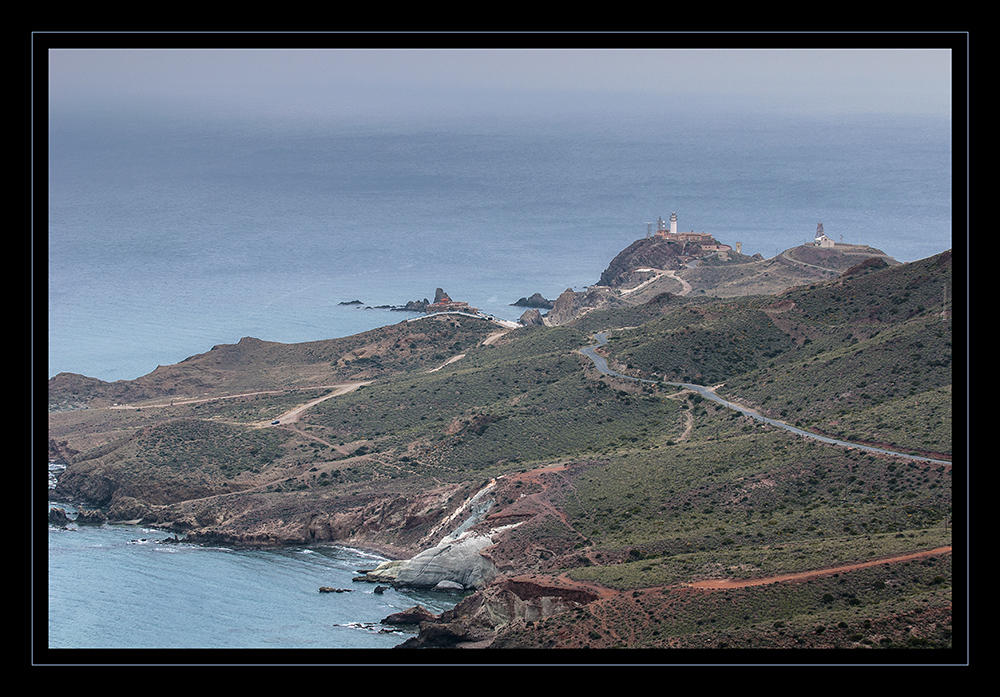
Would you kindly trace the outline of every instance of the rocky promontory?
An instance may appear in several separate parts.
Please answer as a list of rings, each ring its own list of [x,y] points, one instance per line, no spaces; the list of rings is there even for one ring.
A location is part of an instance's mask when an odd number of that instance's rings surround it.
[[[429,588],[440,590],[463,590],[482,589],[496,577],[498,572],[496,566],[484,551],[494,543],[491,535],[476,535],[472,534],[457,539],[447,538],[437,545],[421,552],[408,560],[395,560],[384,562],[357,580],[379,583],[387,583],[396,587]]]
[[[646,268],[670,270],[677,270],[683,268],[685,259],[702,256],[703,252],[699,245],[691,242],[681,242],[669,240],[659,237],[650,237],[637,240],[615,256],[601,276],[599,282],[601,286],[617,287],[631,280],[635,270]]]

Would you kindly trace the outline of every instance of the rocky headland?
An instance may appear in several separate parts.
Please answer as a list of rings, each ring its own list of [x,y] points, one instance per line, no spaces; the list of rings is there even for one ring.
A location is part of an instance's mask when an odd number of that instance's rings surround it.
[[[541,312],[542,306],[534,307],[523,313],[519,321],[522,325],[562,326],[594,310],[636,307],[667,296],[726,297],[778,293],[788,288],[821,280],[828,280],[859,263],[894,265],[899,263],[880,250],[868,246],[840,244],[833,248],[819,248],[808,244],[792,248],[767,260],[758,253],[748,256],[731,250],[723,252],[705,252],[700,245],[653,236],[637,240],[614,257],[595,284],[582,291],[567,289],[552,302],[548,312]]]

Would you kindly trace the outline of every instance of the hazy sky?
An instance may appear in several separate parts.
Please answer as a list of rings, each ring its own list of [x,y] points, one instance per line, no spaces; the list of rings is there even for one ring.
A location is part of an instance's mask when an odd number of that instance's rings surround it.
[[[419,111],[605,108],[701,108],[812,111],[820,113],[879,112],[950,114],[952,61],[959,58],[946,49],[722,49],[302,49],[214,50],[186,49],[91,50],[53,49],[50,53],[50,96],[53,110],[79,104],[90,106],[167,102],[179,108],[237,108],[282,113],[302,111],[354,114],[383,113],[404,109]]]

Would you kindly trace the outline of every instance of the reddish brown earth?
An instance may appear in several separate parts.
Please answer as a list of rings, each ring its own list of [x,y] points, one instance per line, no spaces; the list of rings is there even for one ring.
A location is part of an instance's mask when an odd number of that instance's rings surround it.
[[[491,515],[483,524],[490,527],[517,521],[521,526],[505,533],[489,553],[502,573],[500,579],[436,620],[422,624],[421,635],[424,645],[413,639],[411,645],[469,648],[595,648],[643,644],[665,618],[690,614],[694,603],[704,613],[703,604],[720,592],[753,592],[752,587],[778,583],[797,583],[873,566],[900,563],[951,553],[950,546],[801,572],[750,579],[712,579],[682,584],[624,591],[573,579],[562,571],[568,558],[585,554],[594,563],[605,563],[588,550],[575,547],[572,533],[561,538],[561,549],[552,538],[541,544],[531,530],[558,521],[574,531],[557,502],[572,484],[573,463],[562,463],[505,477],[496,494],[512,502]],[[882,641],[902,643],[925,635],[931,641],[941,641],[942,632],[950,632],[950,602],[947,607],[933,607],[917,614],[906,612],[871,619],[864,634],[865,646]],[[751,631],[738,642],[761,648],[824,648],[862,645],[856,637],[858,630],[832,627],[826,633],[805,635],[777,628]],[[716,647],[719,638],[709,631],[660,640],[657,647]],[[500,630],[490,629],[503,616]],[[556,623],[550,626],[544,618],[551,617]]]
[[[750,579],[710,579],[684,584],[680,587],[700,589],[729,588],[738,588],[782,582],[804,581],[813,578],[841,573],[881,564],[902,562],[951,553],[951,545],[939,548],[874,559],[815,570]],[[559,518],[563,523],[568,524],[565,514],[554,505],[549,494],[555,480],[551,476],[567,471],[570,464],[562,463],[518,474],[510,478],[512,482],[531,483],[536,489],[535,493],[526,494],[513,506],[508,507],[491,517],[494,521],[510,516],[525,517],[529,515],[549,515]],[[547,587],[559,592],[569,589],[586,590],[600,598],[616,595],[618,591],[594,584],[571,580],[566,574],[555,575],[542,573],[530,573],[514,576],[512,580],[528,581],[540,587]]]
[[[684,585],[694,588],[738,588],[763,585],[780,582],[801,581],[823,576],[846,572],[877,565],[910,561],[943,554],[949,554],[952,550],[952,546],[945,546],[939,548],[906,554],[870,560],[864,562],[849,564],[797,573],[778,575],[764,578],[744,579],[709,579]]]
[[[842,573],[873,566],[916,560],[939,555],[952,553],[952,546],[945,546],[939,548],[877,559],[796,573],[776,575],[769,577],[745,579],[710,579],[674,586],[652,587],[644,590],[667,590],[675,588],[714,589],[751,587],[774,583],[804,581],[814,578]],[[596,599],[615,596],[623,592],[596,584],[576,581],[563,574],[557,576],[541,574],[524,574],[511,578],[512,581],[529,582],[541,588],[550,588],[560,595],[567,590],[578,590],[592,594]]]

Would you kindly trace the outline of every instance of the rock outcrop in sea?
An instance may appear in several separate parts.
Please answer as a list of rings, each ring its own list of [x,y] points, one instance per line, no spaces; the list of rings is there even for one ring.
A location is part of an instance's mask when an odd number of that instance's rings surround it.
[[[546,309],[551,309],[553,306],[553,301],[547,300],[539,293],[535,293],[529,297],[523,297],[511,304],[513,306]]]
[[[57,507],[50,507],[48,517],[48,522],[53,525],[63,527],[67,526],[71,521],[63,508]]]

